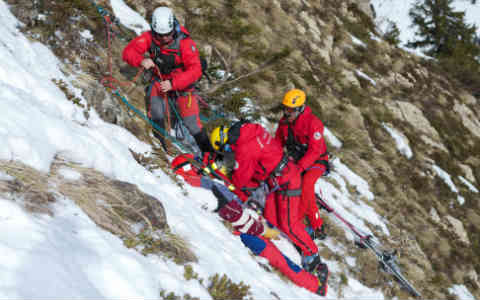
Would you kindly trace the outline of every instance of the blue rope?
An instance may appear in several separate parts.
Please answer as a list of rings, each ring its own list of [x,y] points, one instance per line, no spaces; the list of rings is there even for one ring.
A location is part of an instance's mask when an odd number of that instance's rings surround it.
[[[161,127],[149,118],[134,106],[128,102],[128,100],[123,96],[119,93],[118,89],[111,92],[113,93],[113,94],[119,97],[126,106],[133,111],[144,120],[148,123],[155,129],[160,132],[163,136],[169,139],[178,146],[180,147],[183,152],[193,153],[196,151],[190,146],[188,146],[180,142],[165,131],[165,129]]]
[[[118,20],[116,18],[112,18],[112,17],[107,10],[102,7],[95,2],[94,0],[90,0],[90,2],[94,5],[98,12],[102,17],[106,17],[107,16],[111,18],[112,22],[118,24]]]
[[[167,134],[165,130],[160,127],[152,121],[136,108],[129,103],[123,96],[121,96],[117,89],[113,93],[120,97],[125,104],[132,110],[140,116],[146,121],[148,122],[157,130],[163,135],[173,140],[179,147],[181,143]],[[100,15],[104,18],[109,17],[112,22],[119,25],[118,19],[113,17],[108,11],[101,6],[97,4],[94,0],[89,0],[95,7]],[[215,118],[210,118],[200,115],[201,121],[206,122],[212,121],[221,118],[226,118],[223,114],[219,113],[214,110],[210,110],[214,113]],[[171,108],[175,113],[176,119],[177,117],[177,122],[183,122],[176,109],[174,104],[169,100],[169,104]],[[111,30],[110,28],[107,30]]]
[[[210,111],[214,113],[213,117],[208,118],[202,114],[200,114],[200,119],[204,122],[208,122],[217,120],[222,118],[226,118],[226,115],[222,113],[220,113],[215,110],[210,109]]]

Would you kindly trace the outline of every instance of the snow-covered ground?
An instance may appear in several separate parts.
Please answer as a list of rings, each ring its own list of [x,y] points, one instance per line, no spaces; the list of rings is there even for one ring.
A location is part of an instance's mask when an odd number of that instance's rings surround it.
[[[386,124],[382,122],[382,125],[387,131],[390,135],[395,141],[397,149],[401,152],[400,153],[409,159],[413,157],[413,153],[409,145],[408,139],[405,136],[395,129],[390,127]]]
[[[135,184],[143,191],[161,200],[165,208],[169,224],[174,232],[188,240],[200,261],[191,265],[200,278],[206,279],[217,273],[226,274],[235,282],[243,281],[251,287],[252,297],[256,299],[272,299],[271,291],[288,299],[319,299],[323,298],[280,279],[275,273],[266,272],[249,253],[237,237],[231,234],[214,214],[201,208],[204,204],[216,201],[210,192],[188,186],[188,197],[162,172],[150,173],[135,161],[128,149],[148,155],[151,148],[123,128],[103,122],[93,110],[85,120],[83,109],[68,101],[60,89],[53,83],[52,79],[72,80],[59,71],[61,63],[45,45],[29,41],[16,27],[22,26],[9,11],[4,1],[0,0],[0,146],[0,160],[17,160],[43,172],[48,172],[55,155],[60,154],[67,159],[95,169],[110,177]],[[184,269],[171,261],[152,255],[146,257],[133,250],[125,248],[119,238],[99,228],[69,198],[59,199],[54,205],[54,216],[34,215],[25,212],[18,203],[0,197],[0,298],[19,299],[58,298],[109,299],[158,299],[161,289],[180,295],[188,294],[203,299],[211,299],[206,289],[195,280],[186,281],[183,276]],[[385,235],[390,234],[382,217],[377,215],[369,203],[376,200],[366,181],[336,158],[333,162],[337,170],[330,175],[337,185],[321,179],[317,186],[335,210],[364,231],[370,232],[365,225],[366,221],[380,227]],[[146,21],[130,9],[120,0],[111,0],[112,7],[122,23],[137,30],[148,28]],[[347,286],[343,287],[342,297],[352,299],[384,299],[383,293],[364,286],[353,278],[349,278]],[[299,264],[300,258],[292,246],[281,240],[278,244],[284,253]],[[334,279],[341,271],[335,262],[328,262]],[[327,136],[335,147],[342,147],[341,142],[329,131]],[[455,286],[452,293],[470,295],[467,288]],[[326,298],[337,298],[339,294],[333,285]],[[319,247],[339,247],[333,240],[329,240]],[[0,180],[14,180],[11,176],[0,172]],[[344,257],[348,265],[355,266],[355,258]],[[357,189],[356,195],[350,195],[347,184]],[[81,98],[80,92],[70,85],[71,91]],[[81,37],[90,38],[89,32],[81,32]],[[74,179],[75,175],[65,170],[67,177]]]

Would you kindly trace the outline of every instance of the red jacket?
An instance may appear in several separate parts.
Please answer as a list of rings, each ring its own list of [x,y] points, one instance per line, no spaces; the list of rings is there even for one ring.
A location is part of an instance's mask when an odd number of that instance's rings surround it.
[[[202,73],[199,53],[195,43],[189,36],[188,30],[181,26],[181,32],[173,42],[163,47],[153,39],[151,31],[145,32],[128,43],[123,52],[122,59],[131,66],[139,67],[141,62],[144,58],[144,54],[150,50],[152,42],[158,46],[162,54],[169,54],[175,56],[175,65],[182,67],[174,69],[170,74],[162,74],[162,80],[171,80],[172,89],[179,91],[187,89],[201,77]],[[150,54],[151,58],[154,59],[153,54]]]
[[[328,161],[328,158],[326,144],[324,138],[324,126],[320,119],[317,118],[311,111],[310,107],[306,106],[303,112],[296,119],[293,124],[289,124],[285,117],[280,120],[279,125],[276,132],[275,139],[280,142],[282,146],[286,146],[288,135],[288,127],[292,125],[292,131],[296,142],[302,145],[308,149],[303,156],[296,163],[304,170],[314,165],[316,161],[321,160]]]
[[[258,186],[258,182],[266,179],[276,167],[282,158],[283,154],[282,146],[259,124],[247,123],[240,127],[237,140],[230,146],[235,153],[235,166],[232,178],[232,182],[237,188],[254,187]],[[233,132],[231,127],[229,134],[229,140]]]

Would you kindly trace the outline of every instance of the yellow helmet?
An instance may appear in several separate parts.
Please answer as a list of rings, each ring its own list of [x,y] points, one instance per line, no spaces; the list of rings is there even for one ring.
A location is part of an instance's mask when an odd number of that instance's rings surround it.
[[[228,140],[228,135],[229,127],[223,126],[224,125],[217,127],[212,131],[212,132],[210,136],[210,141],[213,148],[217,151],[223,151],[224,148]]]
[[[292,89],[285,94],[282,104],[285,106],[292,108],[296,108],[302,106],[305,102],[306,98],[306,94],[302,90],[296,89]]]

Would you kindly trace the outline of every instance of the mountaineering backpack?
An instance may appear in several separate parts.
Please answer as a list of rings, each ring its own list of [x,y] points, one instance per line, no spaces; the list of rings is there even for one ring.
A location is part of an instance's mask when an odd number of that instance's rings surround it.
[[[170,74],[174,69],[183,67],[183,64],[175,65],[175,54],[165,54],[161,53],[157,46],[152,41],[150,52],[154,54],[154,61],[157,66],[162,74]],[[210,82],[211,80],[207,72],[208,66],[208,61],[204,56],[200,55],[200,60],[202,73]]]

